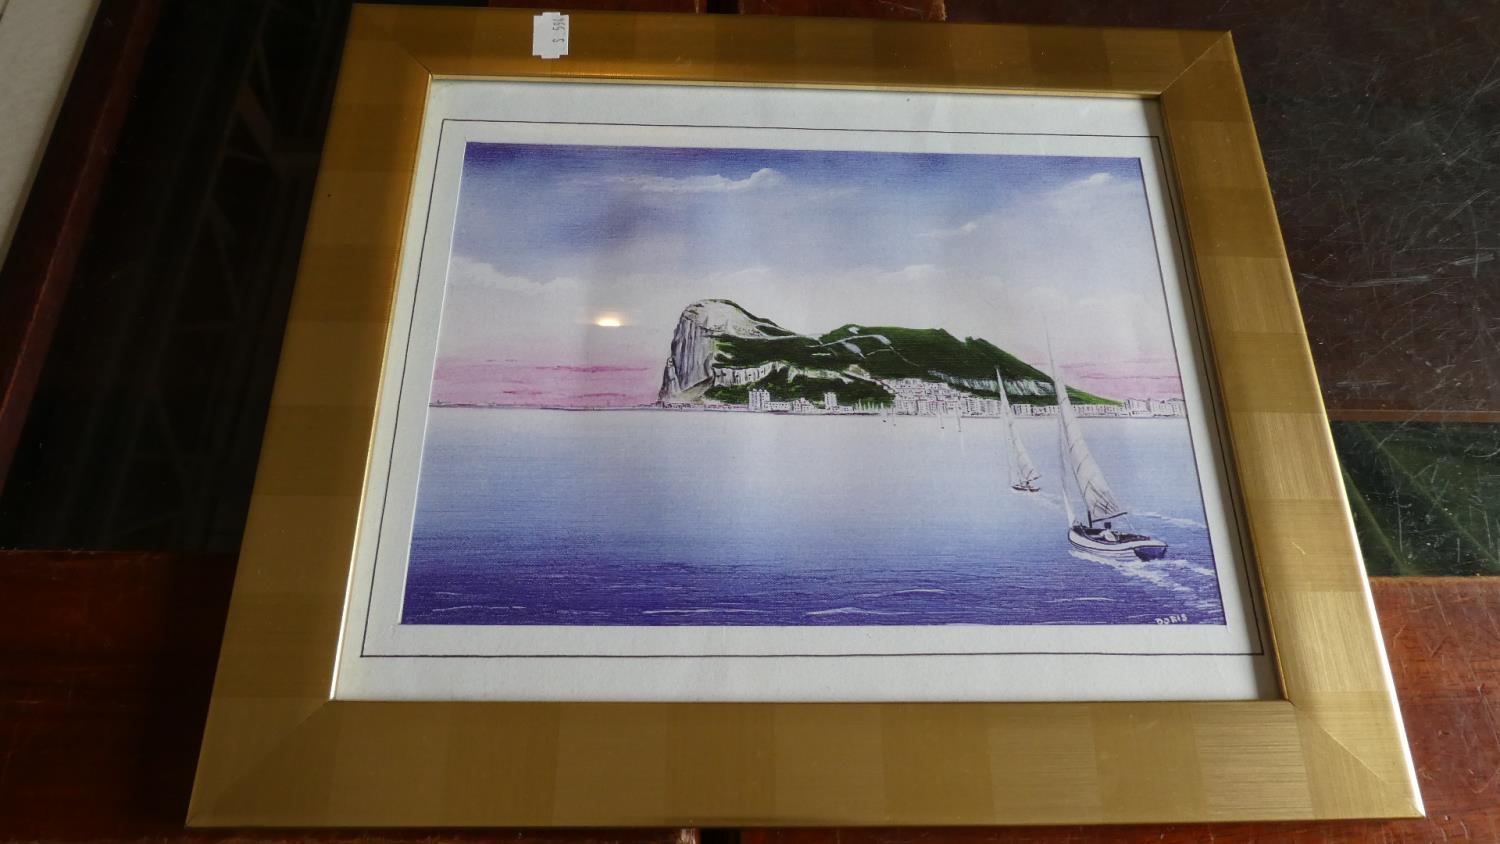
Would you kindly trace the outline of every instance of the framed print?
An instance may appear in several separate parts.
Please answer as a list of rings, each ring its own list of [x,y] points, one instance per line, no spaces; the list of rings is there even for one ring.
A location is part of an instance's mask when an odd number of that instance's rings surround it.
[[[386,360],[388,411],[380,421],[352,589],[337,688],[342,698],[654,700],[1062,700],[1252,698],[1275,693],[1197,347],[1153,107],[1143,101],[1012,97],[972,110],[964,95],[453,80],[433,83],[417,179],[433,188],[409,213],[424,222],[404,249],[420,259],[397,289],[398,336]]]
[[[530,13],[382,8],[356,10],[298,283],[190,818],[191,824],[454,825],[1036,823],[1345,817],[1420,813],[1419,800],[1230,43],[1224,34],[577,14],[565,59],[529,55]]]

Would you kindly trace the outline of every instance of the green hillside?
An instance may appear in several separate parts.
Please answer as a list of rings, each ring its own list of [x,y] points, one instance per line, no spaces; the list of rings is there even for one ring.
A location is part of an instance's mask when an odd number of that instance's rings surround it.
[[[767,362],[781,362],[797,368],[830,371],[843,374],[848,380],[808,377],[805,373],[788,379],[784,370],[756,385],[769,390],[776,400],[788,400],[799,397],[820,400],[825,390],[838,391],[841,403],[851,404],[860,400],[881,402],[889,400],[889,395],[867,379],[918,378],[933,381],[946,381],[977,396],[997,397],[993,384],[997,368],[1007,381],[1034,380],[1050,384],[1047,374],[981,338],[958,339],[945,330],[848,324],[817,337],[788,333],[764,337],[716,336],[717,363],[741,369]],[[712,389],[704,397],[739,404],[750,387]],[[1119,402],[1069,387],[1070,399],[1080,404],[1115,404]],[[1033,404],[1054,404],[1053,395],[1016,397],[1015,401]],[[965,379],[979,383],[960,383]]]

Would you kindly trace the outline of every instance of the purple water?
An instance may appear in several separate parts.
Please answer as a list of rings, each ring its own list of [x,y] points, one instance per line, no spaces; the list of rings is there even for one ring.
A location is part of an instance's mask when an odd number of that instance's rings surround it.
[[[1083,420],[1089,443],[1120,500],[1133,509],[1132,527],[1171,544],[1165,559],[1149,562],[1084,554],[1068,544],[1061,500],[1055,419],[1019,420],[1018,429],[1044,477],[1038,495],[1010,491],[998,420],[945,421],[919,417],[799,417],[742,413],[433,408],[430,413],[402,623],[489,625],[718,625],[1143,624],[1178,615],[1194,625],[1225,623],[1185,420]]]

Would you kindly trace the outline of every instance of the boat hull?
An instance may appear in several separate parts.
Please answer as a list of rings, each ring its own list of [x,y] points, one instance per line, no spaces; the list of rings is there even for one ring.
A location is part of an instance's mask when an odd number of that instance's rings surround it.
[[[1088,529],[1080,526],[1076,526],[1069,531],[1068,537],[1071,544],[1089,551],[1114,554],[1129,553],[1142,560],[1160,559],[1165,555],[1168,545],[1164,541],[1145,536],[1133,534],[1116,534],[1115,539],[1105,539],[1102,535],[1105,531]]]

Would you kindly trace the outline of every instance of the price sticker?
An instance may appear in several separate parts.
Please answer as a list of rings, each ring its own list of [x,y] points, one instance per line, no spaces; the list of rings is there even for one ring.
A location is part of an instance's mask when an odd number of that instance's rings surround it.
[[[533,22],[533,36],[532,55],[545,59],[557,59],[569,53],[569,16],[556,12],[546,12],[535,16]]]

